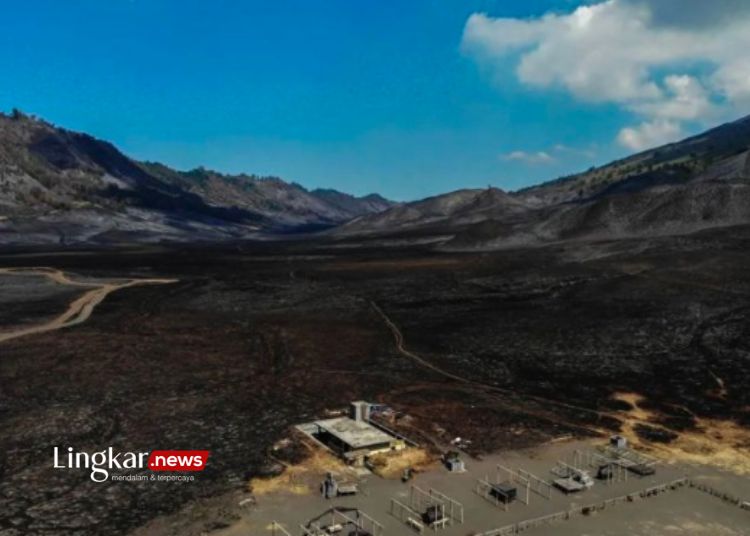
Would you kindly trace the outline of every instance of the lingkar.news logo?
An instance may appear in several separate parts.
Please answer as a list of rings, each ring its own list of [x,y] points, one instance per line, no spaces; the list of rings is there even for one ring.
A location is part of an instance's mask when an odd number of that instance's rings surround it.
[[[111,447],[101,451],[91,453],[75,451],[74,447],[68,447],[62,451],[58,447],[54,447],[53,458],[53,468],[58,469],[90,469],[90,477],[92,481],[100,483],[109,480],[111,470],[122,470],[148,469],[154,472],[192,472],[201,471],[205,468],[210,451],[202,450],[157,450],[149,452],[117,452]],[[172,477],[166,478],[162,477],[141,475],[128,475],[129,478],[123,476],[119,479],[128,480],[134,479],[141,480],[192,480],[194,477]]]

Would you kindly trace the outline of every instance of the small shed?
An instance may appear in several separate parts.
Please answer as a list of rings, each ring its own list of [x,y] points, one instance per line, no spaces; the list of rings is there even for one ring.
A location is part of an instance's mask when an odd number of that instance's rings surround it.
[[[444,455],[443,462],[447,469],[451,472],[463,472],[466,470],[464,461],[461,458],[458,452],[451,451]]]
[[[502,482],[504,483],[491,484],[490,495],[502,503],[507,504],[517,499],[517,488],[508,482]]]
[[[627,447],[628,443],[626,438],[620,435],[613,435],[610,439],[610,445],[613,447],[622,449]]]
[[[607,480],[614,477],[616,470],[614,464],[609,463],[603,464],[599,466],[597,471],[596,478],[600,480]]]
[[[452,459],[446,460],[446,466],[450,472],[465,472],[465,464],[463,460],[459,458]]]
[[[440,506],[436,505],[428,507],[423,515],[423,518],[426,523],[431,524],[441,520],[444,516]]]
[[[633,473],[637,475],[642,477],[654,475],[656,471],[651,465],[641,464],[636,464],[628,467],[627,469]]]

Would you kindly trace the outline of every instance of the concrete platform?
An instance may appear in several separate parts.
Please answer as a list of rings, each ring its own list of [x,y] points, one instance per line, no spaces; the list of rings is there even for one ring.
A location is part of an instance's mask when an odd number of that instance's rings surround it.
[[[426,491],[432,487],[464,505],[465,524],[454,524],[439,532],[445,536],[464,536],[487,531],[522,521],[621,496],[684,477],[701,478],[699,468],[676,465],[659,465],[655,475],[642,478],[629,476],[628,481],[608,485],[598,481],[594,487],[580,493],[567,495],[555,490],[549,500],[531,493],[529,506],[515,500],[505,512],[474,492],[476,480],[488,476],[493,477],[498,463],[511,467],[524,469],[544,479],[551,480],[550,470],[558,459],[572,454],[575,449],[592,448],[590,444],[577,442],[554,445],[529,451],[511,452],[489,456],[482,460],[467,460],[467,472],[451,473],[439,465],[432,470],[418,475],[408,483],[371,476],[360,482],[361,493],[357,496],[328,501],[317,495],[294,496],[286,494],[259,497],[257,506],[247,512],[241,522],[217,534],[224,536],[238,536],[271,534],[265,530],[273,520],[280,522],[295,536],[300,533],[299,526],[333,506],[360,508],[384,526],[384,534],[391,536],[412,536],[415,531],[389,514],[391,497],[408,504],[409,488],[413,483]],[[599,513],[528,530],[528,534],[546,535],[551,533],[568,535],[593,534],[667,536],[675,533],[669,528],[702,521],[717,530],[716,536],[745,536],[750,525],[750,513],[724,504],[693,489],[685,488],[658,496],[612,507]],[[739,494],[747,492],[744,486],[734,486],[732,479],[727,479],[727,491]],[[641,526],[645,532],[632,532]]]

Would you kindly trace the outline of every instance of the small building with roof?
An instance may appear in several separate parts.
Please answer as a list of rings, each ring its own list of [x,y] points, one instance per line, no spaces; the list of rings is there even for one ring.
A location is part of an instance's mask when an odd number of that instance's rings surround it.
[[[367,422],[346,417],[332,418],[313,422],[316,428],[315,437],[349,462],[358,465],[364,462],[364,458],[376,454],[400,450],[405,447],[404,442],[390,435]]]
[[[399,451],[406,447],[405,441],[391,434],[386,430],[370,422],[370,411],[374,405],[363,401],[352,402],[350,409],[350,415],[314,421],[297,427],[329,448],[349,463],[356,465],[363,465],[367,457],[377,454]]]

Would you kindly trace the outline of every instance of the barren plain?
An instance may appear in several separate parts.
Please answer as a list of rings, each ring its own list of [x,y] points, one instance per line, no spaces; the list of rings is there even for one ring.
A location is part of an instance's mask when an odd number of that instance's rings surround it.
[[[655,455],[688,464],[705,465],[750,475],[750,228],[738,227],[680,237],[577,243],[486,253],[439,253],[417,246],[383,248],[366,242],[294,241],[205,246],[152,246],[102,250],[8,251],[0,255],[0,269],[49,267],[76,281],[103,282],[156,279],[170,284],[132,285],[108,293],[83,322],[0,341],[0,532],[1,536],[129,534],[150,525],[149,534],[199,534],[231,526],[240,516],[231,506],[249,495],[251,478],[278,474],[284,466],[268,449],[289,434],[290,427],[361,398],[385,403],[404,415],[400,427],[429,448],[446,448],[454,437],[468,439],[470,456],[536,446],[559,437],[600,438],[617,431]],[[85,471],[56,470],[51,466],[54,445],[92,451],[112,446],[119,450],[204,449],[212,452],[207,468],[192,482],[92,482]],[[0,273],[0,334],[51,322],[87,291],[37,276]],[[187,514],[195,504],[207,505],[200,515]]]

